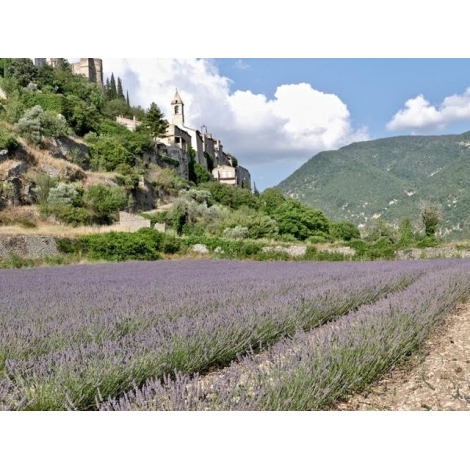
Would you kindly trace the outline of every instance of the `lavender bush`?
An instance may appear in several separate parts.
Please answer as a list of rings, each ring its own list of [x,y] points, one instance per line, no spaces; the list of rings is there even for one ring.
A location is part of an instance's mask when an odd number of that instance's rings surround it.
[[[71,266],[0,272],[0,293],[2,297],[0,351],[0,408],[13,409],[93,409],[109,397],[118,397],[152,379],[180,377],[184,377],[226,365],[248,351],[260,351],[284,338],[291,338],[380,298],[407,287],[427,271],[442,271],[445,262],[309,263],[268,262],[264,263],[217,260],[137,262],[108,265]]]
[[[249,356],[221,372],[219,376],[205,378],[180,375],[175,378],[162,381],[150,381],[143,387],[137,388],[118,399],[111,399],[102,405],[103,410],[316,410],[327,409],[331,404],[353,392],[361,390],[379,377],[420,344],[442,315],[458,302],[467,299],[470,292],[470,262],[456,263],[448,261],[436,261],[427,265],[433,269],[406,290],[391,294],[372,305],[365,305],[348,315],[308,333],[302,332],[290,340],[284,339],[272,347],[267,354]]]

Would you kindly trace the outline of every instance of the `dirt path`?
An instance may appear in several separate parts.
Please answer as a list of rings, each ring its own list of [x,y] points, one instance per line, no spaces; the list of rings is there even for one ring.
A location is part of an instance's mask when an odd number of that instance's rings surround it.
[[[363,393],[352,396],[349,400],[334,407],[333,410],[358,410],[362,411],[371,410],[407,410],[470,411],[470,304],[458,307],[454,313],[448,315],[444,322],[426,342],[424,346],[405,368],[393,370],[375,385]]]

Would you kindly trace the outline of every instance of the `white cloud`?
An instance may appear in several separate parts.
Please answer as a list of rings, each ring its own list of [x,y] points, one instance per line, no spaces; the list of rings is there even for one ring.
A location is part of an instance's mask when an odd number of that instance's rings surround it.
[[[437,107],[433,105],[421,95],[406,101],[405,108],[397,112],[387,124],[387,129],[392,130],[427,131],[442,130],[449,124],[460,121],[470,120],[470,88],[468,88],[463,95],[454,95],[445,98],[441,104]]]
[[[283,161],[302,163],[319,151],[338,148],[352,142],[369,138],[366,130],[353,130],[348,109],[337,95],[320,92],[307,83],[279,85],[272,99],[264,95],[242,90],[230,91],[231,82],[229,78],[221,76],[214,62],[206,59],[102,59],[106,75],[113,73],[121,77],[124,89],[129,88],[131,104],[147,108],[152,101],[156,102],[169,120],[171,115],[170,102],[177,87],[185,105],[185,121],[188,126],[199,129],[205,124],[213,136],[221,139],[226,151],[237,156],[240,163],[250,169],[250,165],[279,164]],[[281,175],[279,179],[287,178],[287,173]],[[279,173],[284,173],[280,164]]]

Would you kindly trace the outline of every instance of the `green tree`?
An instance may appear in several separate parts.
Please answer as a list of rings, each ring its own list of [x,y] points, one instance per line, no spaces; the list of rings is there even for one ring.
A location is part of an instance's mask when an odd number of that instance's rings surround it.
[[[267,188],[260,194],[261,207],[267,214],[271,214],[282,204],[286,201],[286,199],[282,192],[276,189],[272,188]]]
[[[426,236],[430,238],[434,238],[438,226],[441,220],[442,216],[441,209],[439,205],[432,203],[428,201],[422,201],[420,204],[421,214],[421,218],[424,228]]]
[[[348,221],[341,221],[343,222],[333,223],[330,224],[330,234],[333,238],[342,240],[349,241],[353,239],[360,239],[360,234],[359,230],[352,222]]]
[[[9,66],[10,66],[13,59],[9,58],[0,58],[0,76],[4,78],[7,78],[9,75]]]
[[[21,87],[26,87],[29,83],[34,82],[38,74],[38,70],[35,66],[31,59],[25,58],[19,58],[12,60],[9,66],[9,74],[15,78]]]
[[[130,110],[130,105],[129,94],[127,90],[126,93],[126,102],[128,110]]]
[[[129,114],[131,116],[135,116],[137,120],[142,121],[144,121],[143,120],[145,116],[145,111],[141,106],[138,106],[134,107],[130,107]],[[139,128],[135,130],[138,131]]]
[[[412,224],[410,218],[403,218],[399,224],[399,238],[397,243],[401,247],[405,247],[411,245],[415,242],[415,236],[412,228]]]
[[[108,117],[113,119],[117,116],[123,115],[124,116],[128,115],[128,108],[126,102],[119,98],[115,98],[107,101],[104,106],[103,110],[103,114]]]
[[[272,212],[271,217],[277,222],[279,229],[279,234],[289,234],[300,240],[304,240],[310,236],[319,235],[329,235],[329,221],[320,210],[312,208],[293,200],[287,200],[279,206]]]
[[[110,83],[110,87],[108,95],[108,99],[113,99],[117,98],[117,91],[115,79],[113,72],[111,75]]]
[[[109,99],[110,89],[110,81],[108,76],[106,79],[106,80],[104,88],[104,92],[105,92],[106,99]]]
[[[86,133],[96,131],[98,127],[100,118],[97,108],[92,104],[90,104],[74,95],[66,95],[66,102],[64,114],[68,122],[75,132],[80,136],[84,136]]]
[[[202,185],[203,188],[208,189],[211,193],[214,201],[219,204],[224,205],[236,210],[243,206],[244,206],[256,209],[259,207],[259,199],[253,195],[249,189],[245,189],[235,186],[224,184],[217,181],[211,181]]]
[[[389,223],[386,222],[380,218],[376,219],[368,226],[366,238],[369,241],[376,242],[383,238],[388,240],[391,244],[395,244],[398,240],[399,235],[395,227]]]
[[[37,69],[37,81],[38,85],[42,88],[48,86],[52,87],[54,84],[54,70],[47,62],[43,62]]]
[[[155,141],[158,137],[162,137],[166,134],[168,127],[168,121],[164,117],[164,115],[156,103],[152,102],[143,119],[142,126],[153,138]]]
[[[120,77],[118,77],[117,84],[117,98],[123,101],[125,101],[125,97],[123,91],[122,82]]]

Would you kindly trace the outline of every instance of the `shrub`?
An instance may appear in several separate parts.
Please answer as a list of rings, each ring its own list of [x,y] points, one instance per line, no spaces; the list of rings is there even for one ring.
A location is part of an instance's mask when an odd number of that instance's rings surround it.
[[[223,232],[223,236],[227,238],[240,239],[249,237],[248,236],[248,231],[249,231],[247,227],[243,227],[239,225],[235,226],[237,227],[231,228],[226,228]]]
[[[55,238],[59,252],[67,254],[86,255],[88,258],[96,260],[120,261],[133,259],[140,260],[154,260],[162,258],[158,252],[163,249],[165,239],[165,235],[151,229],[144,228],[134,233],[112,232],[101,234],[86,235],[78,237],[74,239],[66,238]]]
[[[315,235],[308,238],[307,241],[311,243],[324,243],[329,241],[329,239],[324,236],[321,236]]]
[[[44,137],[63,137],[69,133],[69,129],[65,119],[62,115],[54,113],[50,111],[44,111],[41,106],[34,106],[34,107],[26,110],[22,118],[17,122],[16,127],[17,131],[27,140],[31,143],[36,144],[40,144]]]
[[[0,126],[0,150],[4,150],[5,149],[9,151],[10,152],[12,152],[17,149],[19,145],[17,140],[12,132],[11,132],[7,129],[1,126],[1,123]]]
[[[329,232],[329,221],[321,211],[310,207],[293,200],[286,200],[272,212],[271,216],[278,224],[280,234],[289,234],[300,240],[304,240],[313,235],[323,235],[328,236]]]
[[[70,205],[60,205],[49,208],[49,212],[55,216],[57,220],[66,224],[71,225],[75,227],[85,225],[92,225],[92,217],[90,213],[85,208],[79,207],[74,207]]]
[[[208,182],[201,185],[201,188],[209,190],[212,195],[213,201],[236,210],[243,206],[251,208],[257,209],[259,205],[259,199],[251,193],[250,189],[245,189],[229,185],[213,181],[215,182]]]
[[[155,230],[147,229],[142,229],[137,232],[133,233],[110,232],[105,234],[93,235],[88,235],[80,237],[87,246],[87,256],[91,259],[97,260],[102,259],[112,261],[137,260],[153,260],[162,259],[158,251],[161,247],[164,236]]]
[[[330,224],[330,228],[329,232],[331,236],[335,239],[339,239],[349,241],[353,239],[360,238],[360,233],[358,228],[351,222],[347,221],[342,221],[344,222],[332,223]]]
[[[38,203],[41,204],[46,204],[51,189],[55,187],[57,182],[45,173],[42,173],[37,176],[36,181],[36,189],[35,187]]]
[[[442,217],[441,209],[439,205],[426,202],[422,202],[420,205],[421,211],[422,209],[421,216],[422,221],[425,231],[426,237],[431,238],[435,236],[435,233],[440,222]]]
[[[109,187],[101,185],[96,185],[90,187],[85,195],[85,201],[87,205],[91,210],[97,222],[104,223],[110,223],[112,222],[117,211],[124,208],[127,204],[128,200],[125,190],[122,188],[117,186]]]
[[[49,194],[47,198],[47,203],[49,206],[72,205],[78,196],[78,192],[72,184],[61,182],[56,187],[49,190]]]
[[[24,93],[21,97],[22,101],[26,108],[31,108],[38,105],[44,110],[53,112],[55,114],[59,114],[64,115],[65,107],[65,98],[62,94],[48,93]]]
[[[165,235],[162,246],[162,251],[166,254],[174,254],[180,251],[182,247],[182,245],[181,241],[177,238],[167,235]]]
[[[120,141],[119,139],[111,136],[99,136],[93,144],[89,146],[91,157],[90,161],[93,171],[114,171],[118,165],[123,164],[133,165],[135,159]]]
[[[165,195],[174,196],[178,195],[179,191],[183,189],[188,187],[188,183],[176,174],[174,170],[170,168],[165,168],[161,170],[153,184],[160,191]]]
[[[99,123],[100,116],[95,105],[85,102],[77,96],[71,95],[67,95],[66,98],[64,114],[69,124],[78,135],[83,136],[87,133],[97,130]]]

